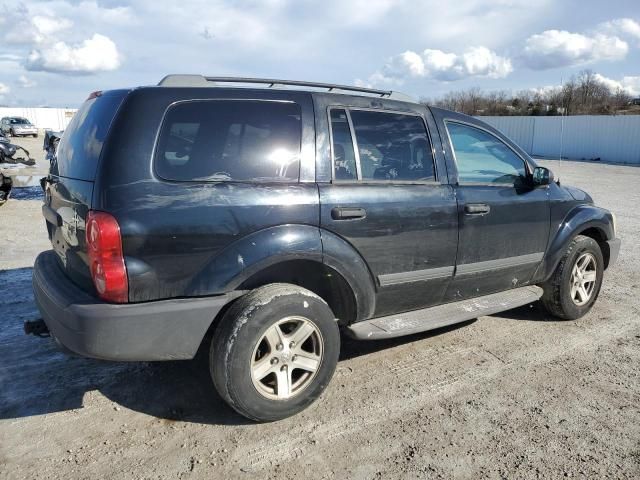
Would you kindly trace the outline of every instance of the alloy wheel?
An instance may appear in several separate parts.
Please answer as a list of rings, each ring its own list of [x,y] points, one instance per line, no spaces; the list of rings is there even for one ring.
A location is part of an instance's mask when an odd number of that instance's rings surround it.
[[[585,305],[591,298],[595,289],[597,277],[597,263],[593,254],[585,251],[577,260],[574,265],[571,276],[571,297],[573,302],[579,306]]]
[[[293,316],[284,318],[269,327],[257,343],[251,361],[251,377],[254,386],[260,394],[269,399],[286,400],[300,393],[309,386],[319,369],[323,359],[323,340],[319,329],[312,321],[304,317]]]

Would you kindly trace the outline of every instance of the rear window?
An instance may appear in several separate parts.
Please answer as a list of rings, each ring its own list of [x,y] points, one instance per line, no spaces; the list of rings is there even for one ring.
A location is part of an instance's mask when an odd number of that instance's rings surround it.
[[[64,133],[58,147],[56,158],[51,167],[51,174],[83,180],[93,181],[104,142],[115,114],[124,96],[119,95],[103,95],[93,99],[87,100],[74,116]]]
[[[261,181],[268,182],[297,181],[299,176],[301,141],[301,110],[298,104],[289,102],[235,100],[205,100],[178,103],[168,110],[161,129],[155,158],[156,172],[163,179],[179,181]]]

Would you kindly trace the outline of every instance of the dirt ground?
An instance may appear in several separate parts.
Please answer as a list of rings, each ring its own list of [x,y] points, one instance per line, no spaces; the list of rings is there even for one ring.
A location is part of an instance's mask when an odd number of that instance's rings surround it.
[[[37,252],[48,248],[37,190],[25,189],[0,210],[0,478],[213,478],[504,478],[640,478],[640,209],[640,168],[593,163],[543,161],[563,182],[587,189],[599,204],[616,212],[622,245],[619,263],[606,274],[602,293],[592,312],[578,321],[556,321],[532,305],[434,332],[379,343],[344,341],[339,366],[328,391],[311,408],[291,419],[264,425],[250,424],[224,405],[215,393],[202,361],[161,363],[111,363],[64,356],[50,340],[23,336],[22,321],[39,317],[31,293],[31,268]]]

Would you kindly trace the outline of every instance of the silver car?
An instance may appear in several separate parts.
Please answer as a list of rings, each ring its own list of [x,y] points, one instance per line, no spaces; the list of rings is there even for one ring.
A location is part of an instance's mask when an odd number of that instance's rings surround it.
[[[17,136],[26,136],[30,135],[34,137],[38,137],[38,130],[36,126],[32,124],[29,120],[23,117],[3,117],[0,121],[0,131],[5,135],[16,137]]]

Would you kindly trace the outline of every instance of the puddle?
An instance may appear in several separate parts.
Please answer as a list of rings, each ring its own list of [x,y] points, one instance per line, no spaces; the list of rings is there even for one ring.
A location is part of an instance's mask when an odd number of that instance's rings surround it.
[[[43,192],[39,184],[38,186],[14,187],[11,192],[10,200],[33,200],[44,199]]]
[[[40,179],[43,175],[16,175],[11,177],[13,181],[13,186],[10,198],[12,200],[34,200],[43,199],[44,195],[40,183]]]

